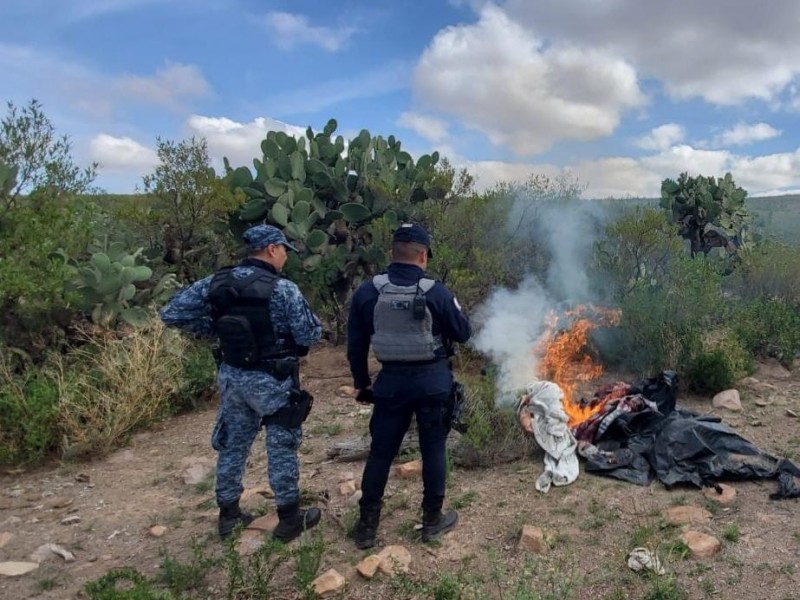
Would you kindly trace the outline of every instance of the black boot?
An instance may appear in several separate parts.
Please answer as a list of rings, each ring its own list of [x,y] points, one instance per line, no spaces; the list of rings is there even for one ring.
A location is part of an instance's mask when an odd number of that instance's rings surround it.
[[[279,520],[278,524],[273,532],[273,539],[287,543],[300,536],[303,531],[310,529],[317,525],[321,518],[321,512],[319,508],[314,507],[304,510],[299,510],[299,503],[294,503],[289,505],[279,506],[277,509]]]
[[[374,547],[376,543],[377,530],[380,518],[380,509],[367,509],[361,508],[359,521],[356,524],[353,534],[356,547],[362,550]]]
[[[456,511],[452,509],[443,514],[441,510],[431,511],[423,511],[423,517],[422,538],[423,542],[429,542],[448,532],[454,528],[458,520],[458,515]]]
[[[219,536],[223,540],[230,536],[234,529],[240,524],[246,528],[254,519],[254,517],[241,511],[238,501],[226,504],[220,504],[220,509],[218,525]]]

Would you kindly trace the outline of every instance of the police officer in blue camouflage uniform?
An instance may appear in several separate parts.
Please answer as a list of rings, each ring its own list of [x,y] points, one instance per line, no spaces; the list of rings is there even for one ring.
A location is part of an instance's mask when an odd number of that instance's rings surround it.
[[[362,497],[360,501],[360,517],[354,531],[356,547],[366,549],[375,545],[383,497],[390,468],[414,415],[417,421],[423,466],[423,541],[433,540],[454,527],[458,517],[455,509],[442,513],[446,478],[446,439],[450,429],[454,380],[448,359],[450,342],[467,342],[471,335],[470,324],[451,291],[442,283],[426,278],[424,270],[431,255],[429,235],[419,224],[402,224],[392,237],[392,261],[387,272],[363,283],[354,294],[348,324],[348,357],[359,403],[374,403],[370,425],[371,447],[362,478]],[[382,366],[373,387],[370,380],[367,361],[370,345]]]
[[[298,357],[308,354],[309,346],[321,338],[322,326],[295,283],[279,276],[289,250],[296,250],[279,229],[269,225],[258,225],[247,230],[243,235],[249,255],[239,266],[225,268],[179,291],[161,311],[160,316],[165,324],[202,337],[218,337],[222,357],[217,376],[221,404],[212,435],[212,445],[218,454],[216,477],[216,499],[220,510],[218,527],[221,538],[227,538],[238,524],[247,526],[254,518],[240,510],[239,501],[243,490],[242,479],[250,449],[262,425],[266,427],[266,450],[268,458],[268,479],[276,500],[279,523],[273,533],[275,539],[288,542],[319,522],[321,515],[319,508],[300,509],[298,451],[302,438],[301,424],[310,409],[310,396],[299,389]]]

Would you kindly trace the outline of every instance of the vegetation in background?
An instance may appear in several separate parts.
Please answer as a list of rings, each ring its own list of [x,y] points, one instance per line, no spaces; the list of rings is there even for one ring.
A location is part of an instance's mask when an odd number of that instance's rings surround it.
[[[144,194],[120,197],[90,194],[95,165],[82,169],[73,164],[69,139],[58,137],[38,102],[19,109],[11,104],[0,126],[0,302],[4,314],[0,337],[0,462],[36,462],[54,454],[80,455],[112,449],[138,427],[180,409],[193,407],[212,394],[214,367],[208,348],[158,328],[154,313],[179,284],[206,275],[233,258],[243,229],[264,221],[279,226],[301,251],[287,262],[286,273],[300,283],[335,340],[341,341],[350,296],[359,282],[385,266],[392,231],[402,219],[421,221],[433,235],[431,274],[445,279],[468,311],[480,304],[495,286],[514,287],[527,273],[553,284],[554,236],[583,236],[570,219],[575,208],[590,208],[590,229],[599,227],[598,207],[611,216],[591,257],[594,295],[622,310],[621,324],[614,332],[615,352],[602,358],[645,375],[664,368],[676,368],[692,390],[708,394],[730,385],[751,369],[754,357],[773,356],[790,366],[800,350],[800,249],[795,245],[758,238],[732,261],[707,250],[723,238],[745,248],[750,219],[745,192],[729,177],[682,177],[662,183],[662,210],[640,202],[581,201],[582,185],[567,176],[553,179],[538,175],[520,183],[502,183],[479,193],[470,174],[434,154],[412,158],[394,136],[375,136],[364,130],[346,143],[333,120],[300,138],[268,131],[250,168],[228,164],[219,176],[210,167],[205,140],[156,140],[160,164],[143,181]],[[457,363],[471,383],[467,446],[497,449],[491,463],[520,440],[496,432],[515,431],[514,416],[495,407],[484,358],[467,350]],[[679,233],[694,242],[689,254]]]

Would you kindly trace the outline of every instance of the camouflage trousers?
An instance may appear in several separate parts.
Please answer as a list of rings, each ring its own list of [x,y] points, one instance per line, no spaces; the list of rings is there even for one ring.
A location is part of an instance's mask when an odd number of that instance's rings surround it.
[[[216,500],[219,505],[238,501],[243,491],[242,481],[248,456],[257,435],[262,426],[262,417],[266,414],[272,414],[288,400],[287,394],[271,385],[254,387],[251,382],[236,381],[236,378],[226,378],[221,369],[219,380],[220,388],[220,406],[212,435],[212,445],[218,454],[216,477]],[[278,506],[299,502],[299,469],[297,451],[302,441],[302,428],[289,429],[274,423],[267,423],[266,432],[267,476]],[[267,407],[266,413],[261,407]]]

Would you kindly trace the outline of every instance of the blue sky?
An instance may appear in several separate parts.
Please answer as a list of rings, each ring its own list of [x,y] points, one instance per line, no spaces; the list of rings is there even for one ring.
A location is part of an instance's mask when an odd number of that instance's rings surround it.
[[[687,171],[717,176],[729,171],[753,196],[800,190],[800,10],[800,2],[785,0],[757,3],[751,0],[561,0],[557,1],[405,0],[384,1],[258,0],[3,0],[0,9],[0,97],[21,104],[37,97],[60,131],[71,136],[79,162],[100,162],[98,184],[111,192],[130,192],[154,166],[156,138],[206,137],[216,165],[226,155],[234,165],[250,165],[268,128],[299,132],[309,125],[317,129],[333,116],[346,137],[366,128],[377,134],[395,134],[412,153],[439,151],[477,176],[479,187],[540,174],[554,176],[568,172],[586,186],[586,197],[657,195],[661,179]]]

